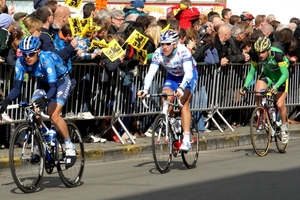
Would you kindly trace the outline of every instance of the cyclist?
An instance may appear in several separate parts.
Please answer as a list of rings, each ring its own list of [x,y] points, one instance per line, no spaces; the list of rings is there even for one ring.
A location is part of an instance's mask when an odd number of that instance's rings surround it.
[[[277,101],[276,105],[279,111],[280,116],[282,123],[281,127],[282,143],[287,143],[289,139],[288,135],[286,134],[287,130],[287,110],[284,102],[287,96],[288,86],[288,71],[289,61],[281,50],[275,47],[271,47],[271,42],[269,38],[265,37],[259,37],[254,44],[254,48],[258,55],[254,55],[251,63],[250,70],[247,76],[243,87],[240,91],[241,94],[244,95],[254,76],[256,71],[258,70],[258,64],[262,65],[262,69],[255,86],[255,90],[258,91],[262,89],[266,89],[270,87],[272,83],[274,83],[270,90],[271,93],[276,95],[276,99]],[[256,96],[256,103],[258,104],[260,100],[258,93]]]
[[[163,88],[163,92],[168,94],[175,92],[175,95],[180,99],[183,106],[180,110],[181,110],[181,116],[183,132],[183,137],[182,144],[180,150],[187,151],[191,149],[190,140],[190,134],[191,114],[189,106],[189,102],[192,96],[192,94],[196,86],[198,74],[196,67],[196,62],[192,56],[189,50],[183,45],[178,42],[179,36],[175,31],[171,30],[167,30],[161,34],[160,39],[160,47],[157,48],[153,55],[149,70],[144,80],[143,90],[139,91],[137,94],[139,98],[144,98],[147,94],[152,82],[155,75],[160,65],[162,65],[167,71],[166,79]],[[175,115],[173,111],[170,105],[169,111],[172,123],[175,119],[174,118]],[[171,103],[173,101],[172,97],[168,97],[168,99]]]
[[[66,151],[66,166],[72,166],[76,160],[76,154],[75,145],[71,142],[66,122],[64,120],[60,115],[70,93],[71,83],[67,68],[63,60],[59,56],[52,52],[48,51],[41,51],[41,43],[39,38],[34,36],[27,36],[20,41],[19,48],[23,55],[16,60],[15,71],[15,85],[6,98],[0,102],[0,112],[3,113],[11,102],[19,96],[21,92],[24,75],[26,73],[36,77],[38,81],[37,89],[32,96],[32,102],[35,102],[36,106],[43,109],[48,105],[48,114],[56,129],[64,140]]]

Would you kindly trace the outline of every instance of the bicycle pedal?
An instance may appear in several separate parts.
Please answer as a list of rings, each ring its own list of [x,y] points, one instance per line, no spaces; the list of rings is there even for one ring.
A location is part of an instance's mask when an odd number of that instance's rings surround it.
[[[66,156],[65,159],[65,164],[66,168],[70,168],[71,167],[76,163],[77,157],[75,156]]]

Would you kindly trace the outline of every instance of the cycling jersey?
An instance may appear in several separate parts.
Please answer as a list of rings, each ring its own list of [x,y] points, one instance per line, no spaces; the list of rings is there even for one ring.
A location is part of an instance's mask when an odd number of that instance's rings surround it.
[[[63,60],[59,56],[52,52],[46,51],[40,51],[40,54],[36,63],[31,66],[27,64],[24,57],[22,56],[17,59],[15,67],[15,85],[9,94],[8,97],[11,101],[17,98],[21,92],[22,85],[24,78],[24,74],[27,73],[38,78],[39,83],[38,87],[39,89],[39,85],[47,85],[48,92],[46,96],[49,99],[53,98],[57,91],[57,83],[67,75],[68,75],[68,71]]]
[[[47,83],[51,83],[56,82],[63,76],[68,72],[64,62],[59,56],[52,52],[48,51],[40,51],[40,54],[38,60],[34,65],[30,66],[26,63],[25,58],[22,56],[17,60],[15,68],[16,73],[15,76],[15,80],[18,80],[23,81],[24,77],[24,74],[27,73],[38,78],[40,82]]]
[[[168,74],[173,75],[169,78],[176,77],[181,77],[181,79],[179,87],[193,91],[195,88],[197,81],[198,73],[196,68],[197,64],[192,55],[190,51],[182,44],[178,43],[177,47],[170,56],[164,56],[163,52],[162,47],[158,48],[154,53],[152,59],[149,70],[144,80],[144,89],[149,89],[151,85],[153,79],[160,65],[166,69]],[[177,84],[176,88],[177,90],[178,86]]]
[[[277,48],[273,47],[271,47],[271,52],[269,56],[266,60],[263,61],[259,60],[258,56],[256,57],[252,60],[250,70],[246,78],[245,82],[244,87],[248,87],[253,79],[254,75],[257,70],[258,65],[262,65],[262,70],[263,76],[261,77],[267,77],[269,81],[268,81],[267,85],[269,86],[273,83],[276,83],[273,85],[277,88],[278,88],[286,82],[288,78],[288,68],[289,62],[283,52]]]

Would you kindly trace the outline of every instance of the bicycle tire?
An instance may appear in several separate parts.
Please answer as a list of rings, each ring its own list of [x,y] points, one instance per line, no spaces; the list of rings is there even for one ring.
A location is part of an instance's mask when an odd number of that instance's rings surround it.
[[[68,187],[76,187],[80,182],[83,175],[85,162],[84,149],[84,147],[81,135],[79,130],[75,124],[71,122],[67,122],[67,126],[69,131],[71,141],[75,144],[76,148],[77,156],[75,164],[71,167],[67,168],[65,165],[65,160],[64,162],[65,154],[64,142],[63,140],[59,135],[57,138],[57,149],[56,147],[57,156],[56,158],[58,162],[57,163],[57,170],[60,178],[64,185]]]
[[[263,107],[256,107],[253,112],[251,117],[250,124],[250,130],[251,142],[254,150],[257,155],[261,157],[266,155],[269,149],[270,145],[271,133],[271,129],[268,127],[272,127],[271,126],[267,111],[265,112]]]
[[[199,134],[196,121],[192,118],[191,120],[190,133],[190,138],[191,150],[187,151],[189,152],[181,151],[181,153],[183,162],[185,166],[189,169],[195,168],[198,160],[199,150]]]
[[[164,114],[159,114],[155,119],[152,131],[152,151],[155,165],[157,170],[161,173],[166,173],[170,171],[170,166],[172,159],[172,150],[173,148],[172,139],[170,136],[170,132],[171,130],[166,133],[166,127],[169,126],[166,121],[166,115]]]
[[[275,127],[276,133],[278,130],[279,134],[276,134],[275,137],[275,143],[277,148],[280,153],[286,153],[286,151],[288,147],[288,143],[284,144],[281,141],[280,127]],[[288,128],[288,130],[289,130],[289,127],[288,116],[286,116],[286,120]],[[289,136],[289,131],[288,131],[287,133]]]
[[[40,157],[39,161],[33,161],[33,155],[30,148],[31,142],[32,126],[28,124],[20,124],[16,129],[11,139],[10,143],[9,154],[9,158],[10,170],[14,181],[17,186],[22,192],[27,193],[31,193],[35,191],[39,186],[42,180],[45,164],[42,142],[41,143],[40,133],[34,134],[34,139],[35,143],[32,148],[34,149],[33,153],[37,151],[36,145],[38,146]],[[23,156],[22,154],[22,150],[24,150]],[[19,147],[21,146],[21,148],[16,148]]]

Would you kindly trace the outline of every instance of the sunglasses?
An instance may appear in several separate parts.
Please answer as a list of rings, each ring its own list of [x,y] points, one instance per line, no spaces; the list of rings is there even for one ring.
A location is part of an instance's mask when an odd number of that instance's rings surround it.
[[[169,46],[173,44],[171,43],[161,43],[161,46],[165,46],[163,45]]]
[[[26,57],[24,58],[28,57],[32,57],[38,52],[33,52],[29,53],[22,53],[23,57]]]

